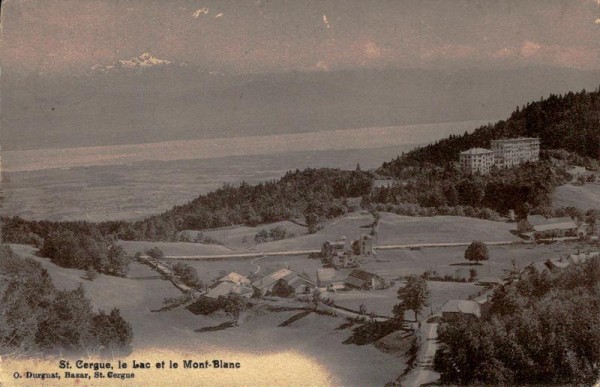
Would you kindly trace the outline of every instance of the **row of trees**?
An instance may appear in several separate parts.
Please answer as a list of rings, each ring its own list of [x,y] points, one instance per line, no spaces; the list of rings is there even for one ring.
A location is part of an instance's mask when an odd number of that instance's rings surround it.
[[[442,384],[479,384],[504,385],[527,384],[552,385],[590,385],[596,382],[600,375],[600,268],[600,259],[595,258],[580,266],[572,266],[561,271],[541,274],[534,272],[514,284],[506,285],[495,292],[490,302],[489,310],[484,311],[481,319],[459,318],[440,326],[439,337],[441,344],[434,361],[435,370],[441,374]]]
[[[40,350],[47,352],[59,351],[97,353],[129,353],[133,335],[131,327],[122,317],[118,309],[114,309],[108,313],[102,311],[94,312],[90,301],[86,296],[82,287],[72,290],[59,291],[54,287],[46,270],[33,260],[16,257],[8,247],[2,246],[0,250],[0,354],[25,354]]]
[[[93,236],[82,233],[77,233],[67,229],[59,229],[45,236],[40,249],[40,253],[44,256],[49,258],[54,263],[62,267],[81,269],[92,269],[99,272],[115,276],[125,276],[128,271],[130,259],[125,252],[122,247],[97,234]]]

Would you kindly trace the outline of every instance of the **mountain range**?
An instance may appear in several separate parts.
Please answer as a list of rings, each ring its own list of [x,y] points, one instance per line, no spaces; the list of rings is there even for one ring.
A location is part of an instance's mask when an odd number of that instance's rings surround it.
[[[51,77],[38,74],[18,79],[3,73],[0,124],[2,128],[2,150],[12,150],[129,144],[178,140],[308,132],[381,126],[495,119],[506,116],[517,106],[553,93],[596,88],[600,80],[600,70],[588,71],[547,67],[532,67],[512,69],[467,69],[456,71],[417,69],[373,69],[319,72],[296,72],[240,75],[224,74],[212,69],[198,68],[144,53],[138,57],[95,66],[86,76]]]

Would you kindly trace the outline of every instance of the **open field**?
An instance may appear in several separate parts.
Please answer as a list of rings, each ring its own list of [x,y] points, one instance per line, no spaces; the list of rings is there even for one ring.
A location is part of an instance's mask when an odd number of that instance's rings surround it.
[[[289,221],[282,221],[265,225],[255,226],[257,227],[241,226],[230,227],[212,230],[206,230],[201,232],[204,237],[208,237],[216,240],[220,242],[224,245],[232,249],[247,249],[256,246],[255,239],[256,234],[263,229],[268,231],[273,228],[278,227],[285,229],[288,234],[293,234],[298,237],[307,233],[307,227],[305,227]],[[190,236],[193,240],[200,232],[193,230],[186,230],[181,233],[186,234]]]
[[[234,252],[230,249],[221,245],[211,244],[180,242],[164,242],[142,241],[120,241],[119,244],[124,248],[127,253],[132,255],[138,252],[144,252],[157,246],[166,255],[180,256],[193,255],[217,255],[228,254]]]
[[[591,209],[600,209],[600,184],[594,183],[587,183],[581,186],[576,186],[568,184],[556,188],[552,195],[552,205],[554,208],[567,207],[574,207],[585,211]]]
[[[417,217],[403,216],[390,213],[382,212],[378,230],[378,245],[412,244],[425,243],[470,242],[474,240],[491,241],[516,241],[521,239],[509,232],[517,227],[514,223],[499,222],[465,217],[451,216]]]
[[[264,379],[258,379],[257,369],[264,369],[266,356],[280,372],[287,372],[285,365],[292,361],[296,365],[292,374],[279,376],[282,383],[286,380],[307,381],[320,385],[382,385],[395,379],[404,369],[404,360],[395,356],[381,352],[372,345],[360,346],[341,344],[351,333],[346,330],[334,330],[344,319],[312,314],[284,328],[277,326],[294,314],[289,312],[282,313],[253,310],[242,317],[240,326],[220,331],[201,333],[193,332],[199,328],[218,325],[227,319],[219,312],[213,316],[196,316],[184,309],[176,309],[165,312],[150,312],[161,306],[163,298],[180,294],[170,282],[159,278],[154,271],[141,264],[133,263],[128,278],[118,278],[101,275],[92,282],[81,279],[83,271],[57,267],[44,258],[32,257],[46,267],[56,287],[72,289],[82,283],[95,308],[109,309],[113,307],[119,307],[124,317],[132,324],[134,333],[134,354],[149,351],[171,351],[185,354],[186,358],[204,360],[204,356],[212,356],[233,360],[241,359],[243,367],[235,376],[253,385],[265,385]],[[35,250],[29,246],[13,245],[15,252],[31,257]],[[303,368],[309,373],[304,377],[296,373]],[[324,376],[323,380],[314,380],[315,375]]]
[[[216,239],[224,245],[196,243],[138,242],[121,242],[128,252],[144,251],[156,245],[168,256],[203,256],[214,255],[291,252],[313,250],[320,250],[325,241],[346,237],[349,243],[370,232],[370,226],[373,222],[373,217],[368,211],[357,211],[327,222],[315,234],[306,234],[306,228],[290,222],[280,222],[253,227],[239,226],[203,231],[202,234]],[[474,240],[507,242],[522,240],[509,231],[515,228],[515,223],[497,222],[465,217],[450,216],[416,217],[403,216],[382,212],[375,246],[386,246],[428,243],[469,243]],[[297,236],[291,238],[259,244],[254,244],[254,237],[260,229],[268,230],[279,225]],[[195,235],[198,231],[187,230],[186,233]]]
[[[504,275],[506,270],[511,269],[511,259],[515,260],[518,268],[522,268],[533,262],[540,262],[550,258],[556,258],[577,252],[579,248],[583,251],[588,249],[587,245],[576,242],[557,242],[549,245],[539,244],[521,244],[498,246],[488,246],[490,257],[489,261],[485,261],[480,265],[469,265],[464,258],[465,247],[424,248],[417,250],[406,249],[379,251],[377,255],[379,261],[372,259],[364,264],[365,269],[376,273],[387,279],[392,279],[412,274],[421,274],[428,270],[436,271],[440,275],[454,275],[460,278],[465,278],[469,276],[469,269],[473,268],[477,270],[479,277],[490,276],[500,277]]]
[[[259,244],[252,251],[271,252],[298,250],[321,249],[323,243],[327,240],[334,240],[344,236],[350,241],[354,240],[359,238],[361,234],[368,233],[371,228],[361,228],[361,226],[368,226],[373,223],[373,218],[371,214],[365,211],[360,211],[326,222],[323,228],[314,234],[304,235],[294,238]]]
[[[392,307],[400,302],[396,295],[401,284],[397,283],[388,289],[372,291],[360,291],[356,290],[322,294],[326,297],[333,299],[336,304],[345,307],[355,310],[359,310],[360,305],[366,305],[367,313],[372,312],[382,316],[392,316]],[[435,313],[448,299],[467,299],[469,295],[475,294],[483,288],[472,283],[464,283],[428,281],[427,284],[431,294],[430,302],[432,307],[425,308],[419,316],[424,317],[429,316],[432,309]],[[404,317],[412,321],[414,318],[414,312],[408,310]]]

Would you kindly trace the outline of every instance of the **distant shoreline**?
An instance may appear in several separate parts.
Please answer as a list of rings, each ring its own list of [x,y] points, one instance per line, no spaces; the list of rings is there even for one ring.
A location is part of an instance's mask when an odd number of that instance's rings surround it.
[[[170,141],[155,143],[56,149],[46,149],[2,152],[4,172],[19,172],[52,169],[65,169],[88,166],[126,165],[146,161],[164,161],[212,159],[236,156],[244,156],[267,155],[291,152],[364,149],[371,149],[395,146],[417,146],[435,141],[451,134],[460,134],[471,131],[494,120],[490,119],[433,124],[406,125],[390,127],[381,127],[289,134]]]

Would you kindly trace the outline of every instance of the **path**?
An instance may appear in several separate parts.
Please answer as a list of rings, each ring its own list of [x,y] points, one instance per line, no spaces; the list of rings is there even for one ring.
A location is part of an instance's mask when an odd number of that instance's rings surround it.
[[[261,269],[261,266],[255,263],[266,256],[262,256],[254,259],[250,262],[253,265],[257,267],[256,271],[251,274],[254,275],[255,275],[259,273]]]
[[[413,387],[417,387],[426,384],[432,383],[438,380],[440,376],[438,373],[433,370],[433,361],[439,344],[437,339],[438,335],[437,331],[439,323],[431,323],[423,322],[419,331],[419,334],[421,338],[421,346],[417,358],[417,365],[402,381],[402,385]]]
[[[234,259],[259,258],[278,256],[294,256],[307,255],[313,253],[318,253],[322,250],[315,249],[310,250],[294,250],[271,252],[238,253],[232,254],[206,255],[165,255],[163,259],[194,260],[211,260]],[[403,249],[437,247],[445,247],[468,246],[473,242],[442,242],[438,243],[401,244],[391,245],[386,245],[374,246],[374,250],[382,250]],[[511,241],[483,241],[487,245],[499,245],[522,244],[535,243],[535,241],[528,241],[515,240]],[[148,257],[144,255],[141,257]]]

